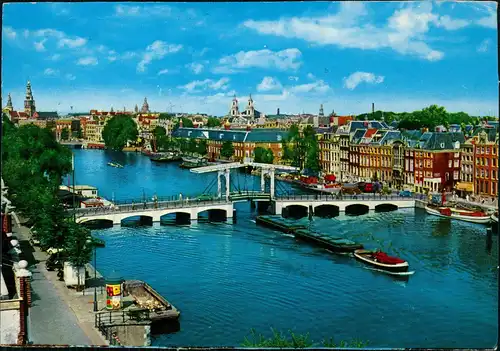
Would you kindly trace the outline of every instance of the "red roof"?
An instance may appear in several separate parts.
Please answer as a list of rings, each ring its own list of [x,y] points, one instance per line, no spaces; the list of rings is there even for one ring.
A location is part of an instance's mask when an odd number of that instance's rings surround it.
[[[373,128],[367,130],[364,136],[365,138],[369,138],[373,136],[377,131],[377,129]]]

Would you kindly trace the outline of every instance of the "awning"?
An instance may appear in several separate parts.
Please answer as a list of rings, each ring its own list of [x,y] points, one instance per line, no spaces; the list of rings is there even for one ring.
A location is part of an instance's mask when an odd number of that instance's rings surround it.
[[[457,183],[455,188],[458,190],[466,191],[469,192],[473,192],[473,183],[469,182],[460,182],[458,183]]]

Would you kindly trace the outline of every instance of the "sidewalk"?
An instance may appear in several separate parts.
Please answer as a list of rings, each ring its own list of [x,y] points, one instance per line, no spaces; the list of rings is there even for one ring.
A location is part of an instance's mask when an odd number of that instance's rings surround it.
[[[57,272],[48,272],[44,266],[48,255],[35,246],[31,255],[38,263],[30,268],[33,274],[32,279],[32,306],[29,311],[28,332],[29,340],[34,344],[71,345],[107,345],[105,339],[94,327],[93,298],[93,289],[86,289],[85,294],[66,288],[65,284],[57,276]],[[30,238],[29,229],[25,227],[16,225],[13,231],[18,240],[27,242]],[[98,288],[98,294],[102,290]]]

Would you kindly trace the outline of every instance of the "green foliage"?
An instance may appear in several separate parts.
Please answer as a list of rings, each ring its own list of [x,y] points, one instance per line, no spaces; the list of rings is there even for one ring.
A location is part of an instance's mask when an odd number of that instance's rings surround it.
[[[272,151],[272,150],[260,147],[256,147],[254,150],[254,161],[258,163],[263,163],[272,164],[274,159],[274,155]]]
[[[209,117],[207,123],[207,127],[211,128],[214,127],[220,127],[221,125],[221,120],[219,118]]]
[[[202,139],[198,141],[197,150],[196,152],[201,155],[206,155],[207,153],[207,141],[204,139]]]
[[[93,246],[90,239],[91,238],[90,231],[84,227],[79,225],[73,221],[65,221],[65,254],[66,258],[73,266],[80,267],[89,262],[92,256],[92,252]]]
[[[388,111],[376,111],[373,113],[366,113],[356,116],[357,121],[366,119],[373,120],[382,120],[382,118],[389,124],[395,120],[399,122],[398,127],[404,129],[417,129],[426,128],[433,129],[439,125],[443,125],[448,128],[450,124],[468,125],[466,124],[477,125],[479,122],[479,117],[471,116],[464,112],[457,112],[455,113],[447,112],[443,106],[432,105],[421,110],[410,112],[397,113]]]
[[[160,126],[156,126],[153,132],[153,135],[157,138],[162,136],[166,136],[166,130],[165,128]]]
[[[78,124],[78,129],[75,131],[74,131],[71,133],[74,138],[81,139],[83,138],[83,132],[80,124]]]
[[[188,152],[195,153],[198,151],[197,143],[195,139],[189,139],[187,144],[187,148]]]
[[[128,141],[136,141],[138,136],[138,132],[136,124],[130,116],[124,115],[116,115],[110,119],[104,127],[102,134],[106,147],[111,149],[120,151],[126,146]]]
[[[70,135],[70,132],[68,128],[64,128],[61,132],[61,140],[68,140]]]
[[[160,113],[159,115],[159,119],[163,119],[172,120],[175,116],[174,114],[168,113]]]
[[[307,168],[317,174],[321,169],[319,159],[319,146],[314,129],[310,126],[306,127],[301,134],[297,125],[292,125],[289,130],[288,134],[283,143],[283,159],[291,161],[292,165],[301,169]]]
[[[228,159],[234,155],[234,147],[231,141],[224,141],[221,148],[220,153],[221,156]]]
[[[273,335],[269,338],[264,337],[262,334],[257,334],[255,329],[251,329],[251,338],[245,338],[242,344],[243,347],[262,348],[299,348],[322,347],[327,347],[334,348],[338,347],[343,348],[365,348],[369,343],[354,339],[350,342],[341,341],[339,344],[335,344],[333,337],[328,340],[323,340],[319,345],[311,340],[309,338],[309,334],[302,335],[298,335],[289,330],[290,338],[287,337],[280,332],[271,329]]]
[[[194,126],[193,122],[190,119],[183,117],[179,119],[182,120],[183,128],[193,128]],[[177,121],[174,126],[174,130],[178,129],[180,125],[180,121]]]
[[[89,248],[81,244],[87,232],[69,219],[58,197],[58,192],[62,177],[71,171],[71,151],[57,142],[52,132],[34,125],[28,125],[17,128],[4,119],[3,124],[2,153],[2,162],[3,178],[9,188],[9,196],[18,213],[31,220],[34,224],[34,235],[40,242],[43,249],[51,248],[64,249],[69,260],[74,263],[87,263],[90,259]]]

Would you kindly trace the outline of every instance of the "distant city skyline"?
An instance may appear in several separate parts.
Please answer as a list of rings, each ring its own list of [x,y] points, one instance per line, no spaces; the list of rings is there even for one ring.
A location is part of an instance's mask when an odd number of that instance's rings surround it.
[[[92,109],[133,111],[147,97],[151,110],[222,115],[229,111],[232,98],[236,93],[242,108],[252,93],[256,109],[266,114],[275,114],[278,107],[283,114],[318,113],[321,103],[327,115],[333,110],[342,115],[370,112],[373,101],[377,110],[400,112],[418,110],[433,104],[444,106],[449,112],[463,111],[473,115],[498,115],[496,2],[462,3],[438,2],[365,3],[175,3],[28,3],[4,5],[2,45],[2,106],[6,104],[7,94],[11,93],[14,109],[22,110],[27,79],[31,81],[38,111],[85,112]],[[92,21],[99,21],[99,27],[87,26]]]

